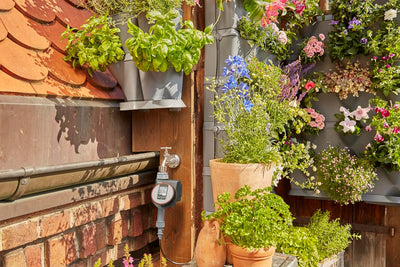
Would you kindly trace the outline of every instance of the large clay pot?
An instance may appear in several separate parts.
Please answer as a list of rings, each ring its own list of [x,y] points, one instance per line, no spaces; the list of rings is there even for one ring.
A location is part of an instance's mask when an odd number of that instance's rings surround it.
[[[273,167],[261,163],[247,164],[228,163],[224,163],[219,159],[210,160],[210,168],[214,202],[216,202],[217,196],[225,192],[231,193],[231,198],[233,201],[235,192],[245,185],[250,186],[252,190],[268,187],[272,184]]]
[[[204,225],[200,232],[197,240],[196,245],[194,256],[198,267],[223,267],[225,263],[226,259],[226,246],[224,242],[219,242],[220,236],[220,224],[216,221],[205,221]]]
[[[229,244],[228,247],[233,259],[233,267],[272,267],[272,259],[275,252],[275,247],[272,247],[263,249],[253,250],[249,250],[245,248],[237,246],[233,244]]]

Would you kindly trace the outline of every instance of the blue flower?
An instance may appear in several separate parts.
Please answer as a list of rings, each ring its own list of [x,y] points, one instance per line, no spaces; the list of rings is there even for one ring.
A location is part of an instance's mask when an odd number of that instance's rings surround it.
[[[362,43],[363,45],[367,43],[367,39],[366,38],[362,38],[360,41],[361,45]]]
[[[228,68],[232,66],[233,65],[243,65],[241,64],[245,63],[243,58],[239,56],[229,56],[228,59],[225,60],[225,62]]]
[[[221,90],[224,94],[225,93],[234,88],[237,87],[238,83],[237,85],[237,81],[234,76],[235,75],[230,75],[228,81],[226,82],[222,85]]]
[[[249,88],[248,84],[243,82],[240,82],[239,87],[238,93],[237,94],[242,98],[246,98],[248,96],[248,92]]]
[[[255,104],[251,103],[251,101],[246,99],[243,99],[243,104],[246,111],[249,112],[251,111],[251,109],[254,105]]]

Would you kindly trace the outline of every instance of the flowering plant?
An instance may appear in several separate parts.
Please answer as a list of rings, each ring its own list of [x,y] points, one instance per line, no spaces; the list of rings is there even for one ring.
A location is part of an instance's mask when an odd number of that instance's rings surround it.
[[[398,102],[392,104],[379,98],[376,98],[371,101],[374,107],[375,114],[372,118],[371,124],[369,125],[370,129],[375,129],[376,133],[374,140],[367,145],[365,152],[365,156],[378,167],[382,167],[389,171],[396,170],[400,170],[400,107]]]
[[[373,69],[371,70],[372,74],[372,88],[376,91],[381,91],[386,97],[391,92],[397,95],[400,91],[400,66],[397,65],[399,54],[390,53],[390,54],[382,56],[379,58],[376,56],[373,57],[372,60]],[[398,35],[400,38],[400,31]]]
[[[232,163],[261,163],[279,165],[275,177],[283,177],[295,169],[298,169],[305,172],[312,165],[313,161],[310,155],[311,143],[304,144],[291,137],[291,126],[301,109],[293,98],[283,98],[281,86],[288,79],[282,74],[282,70],[278,67],[261,62],[254,58],[247,62],[238,55],[227,59],[223,74],[223,81],[214,80],[208,89],[215,93],[215,99],[210,102],[214,107],[214,116],[218,122],[224,124],[225,138],[220,139],[224,153],[223,162]]]
[[[335,114],[335,116],[338,120],[335,125],[335,130],[342,133],[347,134],[360,135],[361,130],[366,123],[369,118],[368,113],[371,110],[370,107],[363,108],[359,105],[356,110],[350,111],[342,106],[339,114]],[[366,130],[370,129],[367,126]]]
[[[358,61],[354,63],[348,62],[342,69],[338,64],[336,67],[337,71],[328,73],[325,74],[324,80],[323,80],[327,87],[329,92],[337,93],[340,99],[347,99],[348,95],[357,96],[359,92],[365,92],[375,94],[375,93],[371,88],[372,83],[369,71],[367,67],[362,67]]]
[[[325,45],[323,42],[325,39],[325,35],[321,33],[317,36],[319,37],[312,36],[309,38],[304,40],[300,45],[300,57],[303,63],[315,63],[322,59],[322,55],[323,57],[325,50],[324,52]]]
[[[330,41],[328,47],[331,58],[342,60],[346,57],[351,58],[359,54],[366,54],[368,50],[368,44],[372,37],[372,31],[370,28],[376,17],[376,12],[377,6],[374,2],[374,0],[333,0],[331,2],[333,19],[331,23],[335,29],[329,33]]]
[[[366,160],[350,154],[349,149],[336,146],[330,146],[323,150],[316,156],[317,176],[317,180],[320,184],[320,188],[324,191],[337,203],[346,205],[351,203],[353,204],[356,202],[361,201],[362,194],[372,189],[374,180],[377,179],[373,166]]]

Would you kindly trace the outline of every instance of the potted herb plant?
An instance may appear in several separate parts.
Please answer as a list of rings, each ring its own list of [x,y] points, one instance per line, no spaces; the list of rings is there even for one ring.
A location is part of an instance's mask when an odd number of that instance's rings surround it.
[[[292,224],[293,218],[289,210],[289,206],[285,203],[281,197],[271,192],[272,188],[257,189],[252,191],[249,186],[245,186],[236,192],[235,197],[235,201],[230,201],[231,197],[230,193],[226,192],[218,196],[215,213],[205,216],[203,212],[203,218],[209,220],[217,220],[220,224],[220,229],[222,234],[227,240],[228,249],[232,256],[234,267],[253,267],[260,266],[264,267],[271,266],[275,247],[280,241],[281,235],[286,232]]]
[[[200,57],[201,51],[204,45],[213,43],[214,39],[211,26],[206,27],[205,32],[195,29],[191,21],[185,21],[181,23],[181,28],[177,29],[173,20],[179,16],[178,10],[171,10],[166,15],[158,11],[149,11],[146,16],[151,24],[149,32],[145,32],[132,22],[128,20],[128,32],[133,36],[127,40],[125,44],[131,54],[133,61],[140,71],[144,100],[161,100],[165,98],[180,98],[182,90],[182,82],[183,72],[188,75],[194,66],[198,61]]]

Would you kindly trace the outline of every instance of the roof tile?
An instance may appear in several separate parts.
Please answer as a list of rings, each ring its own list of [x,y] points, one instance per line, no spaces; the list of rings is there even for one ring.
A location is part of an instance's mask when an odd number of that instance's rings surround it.
[[[0,0],[0,94],[18,94],[74,98],[95,99],[105,99],[123,101],[125,96],[113,77],[108,71],[104,73],[95,72],[91,78],[86,71],[81,68],[73,69],[71,65],[63,60],[67,40],[61,40],[61,33],[64,32],[67,24],[78,29],[92,13],[82,8],[82,0]]]
[[[107,70],[105,72],[101,72],[97,71],[92,74],[92,76],[89,75],[87,78],[88,82],[89,82],[93,85],[101,88],[107,90],[109,90],[117,86],[117,82],[116,80],[111,73]]]
[[[75,86],[79,86],[84,84],[86,80],[86,74],[82,69],[78,68],[73,68],[71,64],[68,63],[63,60],[64,55],[57,51],[51,48],[49,48],[46,52],[41,54],[41,58],[43,63],[43,65],[47,67],[52,77],[61,82]]]
[[[57,3],[60,9],[57,13],[57,17],[63,25],[70,25],[71,27],[78,28],[83,24],[85,23],[85,22],[92,14],[89,10],[85,9],[79,9],[66,2],[62,0],[58,0]]]
[[[15,4],[13,0],[1,0],[0,3],[0,11],[5,11],[9,10],[14,7],[14,3]]]
[[[62,40],[61,38],[61,34],[67,29],[63,26],[57,21],[54,21],[56,22],[50,24],[44,25],[43,26],[44,31],[49,40],[52,42],[52,47],[61,52],[66,54],[66,51],[67,39]]]
[[[8,32],[1,20],[0,18],[0,41],[5,40],[3,39],[7,36]]]
[[[65,0],[70,3],[71,3],[71,4],[76,6],[79,7],[85,7],[86,5],[85,0]]]
[[[39,56],[36,52],[25,48],[17,44],[8,38],[6,38],[0,42],[0,49],[1,53],[0,62],[1,66],[6,69],[17,77],[27,80],[38,81],[44,79],[48,74],[47,68],[41,65]]]
[[[48,41],[46,37],[42,36],[39,32],[42,28],[41,24],[38,23],[26,17],[16,9],[14,8],[8,12],[4,12],[0,13],[0,18],[2,19],[3,23],[11,37],[18,41],[22,45],[27,46],[33,49],[44,50],[50,46],[50,42]]]
[[[56,14],[56,4],[54,0],[14,0],[16,3],[18,9],[25,15],[34,19],[42,22],[49,23],[55,20]]]
[[[5,93],[3,92],[10,93],[19,93],[32,94],[36,94],[36,93],[32,86],[29,82],[20,80],[11,76],[4,72],[0,70],[0,82],[1,80],[0,92]]]

